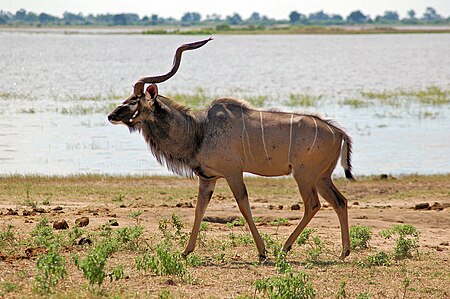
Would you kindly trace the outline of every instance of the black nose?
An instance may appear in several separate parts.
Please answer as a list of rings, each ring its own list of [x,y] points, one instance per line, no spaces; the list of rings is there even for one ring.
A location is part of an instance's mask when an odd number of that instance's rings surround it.
[[[108,120],[110,121],[114,119],[115,115],[116,114],[112,113],[108,115]]]

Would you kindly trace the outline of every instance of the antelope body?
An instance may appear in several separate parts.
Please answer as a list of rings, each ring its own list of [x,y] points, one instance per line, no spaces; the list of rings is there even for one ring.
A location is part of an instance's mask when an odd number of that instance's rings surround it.
[[[172,70],[166,75],[142,78],[136,83],[134,93],[111,113],[108,118],[113,124],[125,124],[131,130],[140,130],[156,159],[177,174],[187,176],[199,176],[199,188],[194,223],[188,244],[183,253],[185,256],[194,250],[197,237],[204,214],[215,188],[216,181],[221,178],[226,179],[253,236],[261,260],[265,258],[265,246],[253,220],[243,177],[244,172],[265,176],[279,176],[292,174],[297,183],[305,208],[303,218],[284,245],[283,250],[288,252],[299,235],[320,208],[318,193],[333,207],[339,218],[342,240],[342,260],[350,253],[350,247],[346,197],[341,194],[332,182],[331,175],[340,157],[347,178],[352,179],[350,158],[351,152],[351,139],[344,131],[331,122],[314,115],[262,110],[253,108],[245,101],[228,98],[216,99],[207,109],[195,112],[159,94],[155,84],[166,80],[174,75],[179,66],[182,52],[203,46],[208,40],[183,45],[177,50]],[[153,83],[144,90],[144,83]]]

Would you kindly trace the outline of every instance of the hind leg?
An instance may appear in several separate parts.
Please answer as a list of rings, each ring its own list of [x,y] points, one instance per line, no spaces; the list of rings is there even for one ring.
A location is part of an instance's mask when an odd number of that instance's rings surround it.
[[[297,175],[294,171],[294,178],[296,181],[301,196],[304,204],[304,213],[303,217],[298,225],[289,237],[283,247],[283,251],[288,252],[298,237],[314,216],[319,210],[321,206],[316,189],[316,182],[305,174],[300,172]]]
[[[336,213],[338,217],[340,223],[342,243],[342,248],[341,259],[344,260],[346,256],[350,255],[350,241],[349,234],[348,213],[348,209],[347,200],[339,191],[332,181],[330,175],[327,175],[318,180],[317,185],[318,190],[320,195],[332,206]]]

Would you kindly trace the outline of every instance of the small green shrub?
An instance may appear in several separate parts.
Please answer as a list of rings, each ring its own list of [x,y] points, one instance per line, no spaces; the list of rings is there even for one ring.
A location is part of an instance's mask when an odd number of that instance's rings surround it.
[[[354,226],[350,227],[350,240],[351,248],[354,249],[367,249],[371,246],[369,246],[369,241],[370,241],[372,237],[371,232],[371,228],[367,226]]]
[[[174,240],[178,240],[180,244],[184,244],[184,243],[187,239],[189,235],[188,233],[183,233],[182,230],[184,227],[184,225],[177,214],[172,214],[171,219],[164,219],[160,220],[159,225],[159,229],[160,231],[163,235],[166,241],[167,242],[171,242]],[[175,229],[175,231],[172,230]]]
[[[146,272],[151,271],[156,274],[162,276],[175,276],[179,277],[183,279],[188,277],[188,271],[187,264],[183,260],[180,253],[172,251],[170,247],[166,242],[162,242],[157,245],[155,249],[155,254],[153,255],[146,253],[140,256],[136,257],[135,261],[135,265],[137,270],[142,270]]]
[[[319,262],[319,258],[323,251],[324,247],[324,245],[322,241],[319,236],[314,236],[312,240],[312,242],[310,242],[310,246],[306,253],[307,253],[307,260],[309,263],[316,264]]]
[[[385,238],[394,238],[396,242],[393,255],[397,259],[402,259],[409,258],[413,257],[413,253],[418,251],[419,243],[419,233],[416,228],[412,225],[408,224],[404,224],[400,225],[394,225],[392,228],[380,231],[380,235]]]
[[[110,240],[115,243],[116,241],[117,245],[129,250],[134,250],[138,248],[140,239],[143,233],[144,228],[141,226],[135,226],[131,227],[126,227],[115,230],[114,235],[114,236],[116,240]]]
[[[343,281],[339,284],[339,288],[337,293],[336,296],[337,299],[343,299],[348,298],[347,294],[345,290],[345,285],[346,285],[345,281]]]
[[[15,291],[19,289],[19,286],[15,283],[7,282],[3,282],[2,284],[2,288],[5,293],[10,293]],[[4,296],[3,295],[0,291],[0,296]]]
[[[48,248],[52,247],[59,246],[59,242],[58,237],[60,236],[55,235],[53,231],[53,228],[49,226],[49,224],[48,220],[44,217],[42,217],[36,225],[36,226],[31,233],[31,235],[33,238],[35,245],[39,247],[44,247]]]
[[[66,234],[67,238],[66,245],[70,247],[76,244],[76,239],[80,238],[85,232],[85,230],[80,228],[76,225],[71,228],[71,229],[66,231]]]
[[[192,253],[188,255],[186,259],[187,265],[194,267],[200,267],[204,263],[201,257],[200,256],[193,253]]]
[[[117,194],[113,197],[112,201],[115,202],[123,202],[123,201],[125,198],[125,194],[124,194],[121,192]]]
[[[80,260],[78,256],[74,256],[74,262],[78,269],[82,271],[85,278],[89,280],[90,285],[98,284],[100,286],[104,282],[105,278],[109,277],[111,282],[114,280],[116,281],[123,277],[123,270],[121,266],[114,267],[110,272],[105,272],[105,268],[107,260],[117,248],[117,246],[111,242],[106,242],[106,241],[99,244],[97,247],[90,249],[88,253],[84,259]]]
[[[234,229],[232,228],[237,227],[239,226],[240,227],[245,226],[246,221],[245,220],[243,217],[239,217],[241,218],[236,219],[231,222],[227,223],[227,227],[230,229]]]
[[[165,289],[163,289],[158,292],[158,299],[172,299],[174,298],[170,291],[171,290]]]
[[[36,269],[37,273],[35,277],[35,284],[34,291],[39,292],[49,293],[59,280],[63,278],[67,275],[65,264],[65,258],[61,257],[59,253],[55,251],[49,251],[48,253],[40,256],[37,260]]]
[[[315,298],[316,293],[309,281],[309,277],[306,273],[300,272],[295,274],[291,272],[283,275],[272,276],[266,279],[257,280],[254,284],[257,291],[262,293],[270,299],[299,298],[307,299],[308,298]]]
[[[292,268],[286,258],[287,254],[287,253],[281,250],[279,250],[276,255],[275,264],[276,269],[277,273],[287,273],[287,272],[291,271]]]
[[[16,241],[16,239],[15,234],[13,230],[12,231],[13,227],[11,224],[8,224],[6,230],[0,232],[0,248],[6,245],[13,245]]]
[[[30,199],[26,199],[22,204],[22,205],[27,206],[32,208],[36,208],[38,204],[37,201],[34,201]]]
[[[370,294],[368,293],[359,293],[356,298],[357,299],[370,299]]]
[[[300,245],[305,245],[310,238],[310,236],[317,230],[310,228],[305,228],[299,236],[296,242]]]
[[[205,246],[206,237],[206,233],[209,228],[208,223],[203,221],[200,224],[199,232],[198,239],[197,237],[200,246]],[[187,234],[185,234],[181,237],[183,238],[187,238]]]
[[[130,213],[129,217],[135,220],[137,225],[139,225],[140,221],[140,216],[142,215],[143,211],[139,210],[138,211],[134,211]]]
[[[253,238],[250,234],[244,233],[238,233],[230,232],[228,235],[232,247],[235,247],[239,245],[246,245],[253,244],[254,242]]]
[[[388,254],[382,251],[379,252],[373,255],[367,257],[366,260],[367,265],[372,266],[387,266],[391,265],[391,256]]]

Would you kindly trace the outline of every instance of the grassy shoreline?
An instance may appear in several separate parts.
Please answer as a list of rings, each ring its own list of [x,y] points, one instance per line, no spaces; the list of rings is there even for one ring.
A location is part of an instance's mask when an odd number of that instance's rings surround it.
[[[43,202],[85,201],[91,202],[113,202],[115,197],[122,196],[132,198],[142,197],[151,195],[153,201],[160,203],[174,203],[178,200],[187,199],[191,200],[195,199],[197,192],[197,179],[182,178],[175,176],[131,176],[95,175],[86,175],[54,176],[28,175],[7,175],[0,176],[0,201],[4,204],[15,204],[20,206],[29,201],[39,204]],[[389,175],[367,176],[358,177],[356,182],[351,182],[342,177],[334,178],[335,184],[351,191],[364,185],[375,189],[381,186],[391,186],[398,185],[398,188],[407,188],[412,182],[420,182],[426,184],[431,184],[435,183],[436,187],[428,187],[428,191],[438,193],[443,196],[450,195],[450,188],[444,184],[450,180],[450,173],[434,175],[420,175],[414,174],[395,177]],[[290,176],[271,178],[246,176],[244,180],[248,183],[249,193],[255,198],[277,195],[298,197],[295,182]],[[229,193],[229,189],[224,180],[219,180],[216,193],[221,194]],[[420,189],[420,193],[426,192],[418,184],[407,193]]]

